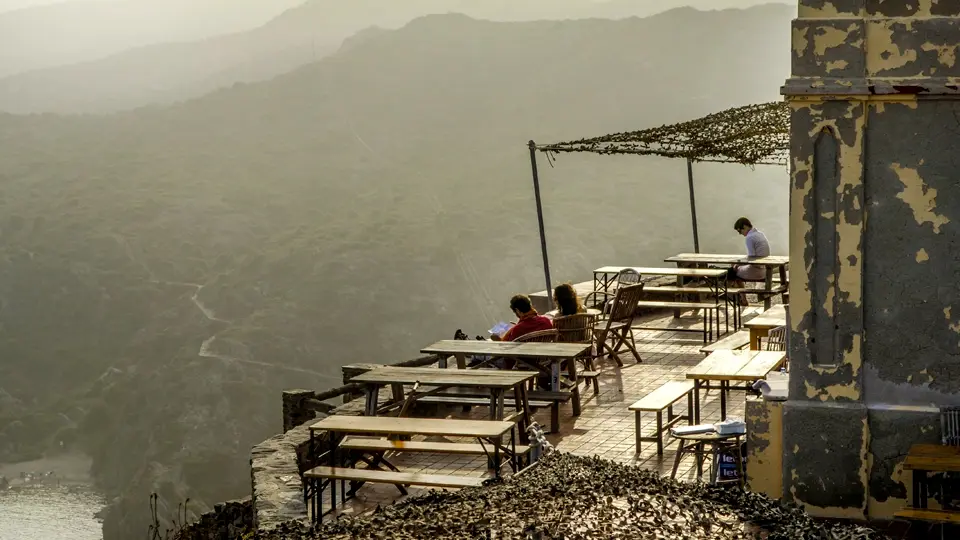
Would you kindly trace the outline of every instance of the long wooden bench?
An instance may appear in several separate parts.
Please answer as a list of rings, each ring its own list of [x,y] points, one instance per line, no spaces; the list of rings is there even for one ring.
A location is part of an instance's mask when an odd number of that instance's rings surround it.
[[[939,523],[949,523],[960,524],[960,511],[956,511],[937,509],[929,509],[905,508],[898,511],[893,515],[897,518],[918,521],[923,521]]]
[[[668,430],[678,422],[685,419],[689,425],[693,425],[693,414],[694,408],[692,391],[694,386],[692,381],[672,381],[664,384],[638,401],[629,406],[629,410],[635,412],[636,453],[640,454],[642,442],[657,442],[657,454],[663,456],[663,433]],[[656,412],[656,433],[652,436],[643,436],[642,431],[642,416],[643,412]],[[673,411],[673,405],[686,396],[688,409],[686,415],[675,415]],[[663,423],[663,412],[666,408],[668,415],[667,423]]]
[[[646,330],[676,332],[693,332],[702,333],[704,344],[709,342],[708,336],[712,336],[713,330],[713,321],[715,316],[719,321],[719,312],[723,304],[700,302],[658,301],[640,301],[637,305],[638,308],[671,309],[680,310],[704,310],[706,315],[701,329],[692,328],[660,327],[634,326],[635,329]]]
[[[747,330],[741,330],[715,342],[709,344],[701,348],[699,351],[707,355],[713,352],[720,350],[738,350],[746,348],[750,345],[750,332]]]
[[[400,441],[378,438],[348,436],[341,443],[339,448],[349,450],[380,452],[392,451],[397,452],[423,452],[460,455],[486,455],[492,450],[489,445],[485,446],[481,444],[471,443],[432,442],[422,441]],[[516,452],[518,456],[527,454],[531,449],[528,445],[516,445]]]
[[[343,481],[383,483],[406,486],[415,486],[453,488],[480,486],[485,479],[477,477],[466,477],[462,476],[386,471],[371,469],[360,469],[322,466],[318,466],[304,473],[304,477],[316,479],[345,480]]]

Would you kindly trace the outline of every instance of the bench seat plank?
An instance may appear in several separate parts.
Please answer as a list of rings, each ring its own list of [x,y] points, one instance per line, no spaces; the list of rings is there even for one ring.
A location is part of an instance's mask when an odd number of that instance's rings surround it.
[[[715,309],[723,306],[712,303],[694,302],[662,301],[641,301],[636,304],[640,307],[663,308],[686,309]]]
[[[750,346],[750,332],[747,330],[742,330],[715,342],[707,345],[701,348],[699,352],[707,353],[711,353],[718,350],[738,350]]]
[[[484,478],[479,478],[449,475],[397,472],[366,469],[360,469],[318,466],[303,474],[308,478],[325,478],[335,480],[341,480],[391,484],[398,485],[411,485],[431,487],[464,488],[482,485]]]
[[[956,511],[928,509],[906,508],[895,512],[894,516],[903,519],[941,523],[960,523],[960,512]]]
[[[464,455],[485,455],[493,450],[492,446],[469,443],[461,443],[414,441],[396,441],[378,438],[355,437],[351,436],[344,439],[340,445],[341,449],[356,450],[379,451],[422,452]],[[516,454],[524,454],[530,451],[530,447],[525,445],[516,445]]]
[[[644,411],[649,412],[660,411],[682,398],[692,391],[694,386],[692,381],[671,381],[664,384],[641,399],[629,406],[629,410],[634,411]]]

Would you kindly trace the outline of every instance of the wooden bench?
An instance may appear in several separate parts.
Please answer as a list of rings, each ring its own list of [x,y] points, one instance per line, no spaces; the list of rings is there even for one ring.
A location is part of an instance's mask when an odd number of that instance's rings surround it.
[[[708,336],[712,337],[713,329],[713,319],[715,315],[719,322],[719,312],[723,305],[722,303],[718,304],[701,302],[683,302],[673,301],[669,302],[663,301],[642,301],[637,304],[638,308],[670,309],[681,310],[703,310],[706,314],[702,329],[688,328],[634,326],[633,328],[644,330],[679,332],[695,332],[702,333],[704,344],[709,341]]]
[[[636,453],[640,454],[642,442],[657,442],[657,454],[663,456],[663,433],[681,420],[686,419],[689,425],[693,425],[693,414],[694,408],[692,391],[694,387],[693,381],[672,381],[664,384],[638,401],[629,406],[629,410],[635,412]],[[643,436],[641,422],[643,412],[656,412],[656,432],[654,436]],[[688,409],[687,415],[675,415],[673,411],[673,405],[686,396]],[[663,421],[663,409],[667,409],[668,419],[665,425]]]
[[[701,348],[699,351],[707,355],[718,350],[739,350],[749,347],[750,343],[750,332],[747,330],[741,330],[726,337],[718,341],[709,344]]]
[[[600,374],[600,371],[588,370],[584,370],[582,371],[578,371],[577,374],[578,379],[583,379],[588,386],[592,383],[594,395],[598,395],[599,391],[598,378]]]
[[[386,471],[371,469],[360,469],[322,466],[318,466],[304,473],[304,478],[338,480],[360,482],[384,483],[402,486],[416,486],[450,488],[458,488],[480,486],[485,479],[478,477],[466,477],[462,476]]]
[[[378,438],[348,436],[340,444],[340,449],[373,452],[421,452],[460,455],[488,455],[492,450],[491,446],[473,443],[430,442],[422,441],[401,441]],[[517,456],[522,456],[529,453],[530,447],[526,445],[517,445],[515,451]]]
[[[947,523],[960,524],[960,511],[956,511],[937,509],[931,509],[905,508],[895,512],[894,517],[914,521],[924,521],[938,523]]]

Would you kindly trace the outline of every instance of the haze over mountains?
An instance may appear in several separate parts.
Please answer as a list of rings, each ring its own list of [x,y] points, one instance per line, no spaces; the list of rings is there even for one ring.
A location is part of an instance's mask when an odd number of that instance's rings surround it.
[[[394,29],[421,15],[451,12],[497,21],[516,21],[546,19],[618,18],[649,15],[663,10],[667,4],[650,0],[613,0],[605,3],[580,0],[406,0],[399,2],[384,0],[310,0],[288,10],[256,28],[209,38],[213,24],[178,25],[176,21],[217,19],[211,14],[246,12],[243,6],[230,10],[228,0],[182,0],[158,4],[142,0],[76,0],[70,3],[0,16],[0,111],[19,113],[103,113],[194,98],[235,83],[266,80],[333,53],[345,38],[369,26]],[[710,9],[757,4],[755,0],[700,0],[697,4]],[[268,4],[278,12],[304,0],[246,0],[251,5]],[[254,16],[233,16],[233,20],[218,21],[219,27],[242,26]],[[62,24],[70,24],[72,36],[55,40],[41,37],[56,33]],[[94,17],[96,24],[78,28],[73,21],[85,18],[81,13]],[[193,32],[202,34],[203,39],[182,42]],[[103,26],[103,19],[117,22]],[[90,2],[96,2],[97,10],[90,9]],[[86,44],[76,48],[72,42]]]
[[[289,387],[326,388],[338,383],[342,363],[389,362],[413,357],[422,345],[451,336],[456,327],[477,334],[505,316],[508,296],[543,288],[526,142],[564,140],[685,120],[732,106],[775,99],[789,69],[789,29],[795,6],[767,5],[740,11],[674,10],[645,19],[494,22],[454,14],[420,17],[396,30],[365,31],[328,56],[266,81],[227,88],[184,103],[97,116],[0,116],[0,358],[0,461],[24,459],[65,445],[92,455],[98,485],[112,502],[104,521],[105,540],[141,538],[147,522],[147,495],[157,490],[169,510],[190,496],[192,515],[249,491],[248,448],[279,430],[279,391]],[[554,280],[584,279],[601,264],[656,264],[665,256],[691,248],[684,163],[653,158],[562,155],[552,167],[541,160],[547,234]],[[696,165],[702,247],[706,250],[741,251],[743,241],[729,230],[734,219],[746,213],[770,238],[775,252],[786,252],[786,170]]]

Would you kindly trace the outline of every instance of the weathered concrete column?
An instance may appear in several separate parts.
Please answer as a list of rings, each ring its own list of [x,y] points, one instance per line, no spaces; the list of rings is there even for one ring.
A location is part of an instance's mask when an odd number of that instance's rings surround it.
[[[905,504],[909,479],[901,474],[902,457],[913,443],[939,440],[938,406],[960,403],[960,245],[957,228],[960,217],[960,62],[960,0],[801,0],[792,33],[792,75],[782,90],[792,108],[790,249],[791,383],[783,419],[783,496],[806,506],[814,514],[835,517],[888,517]]]

